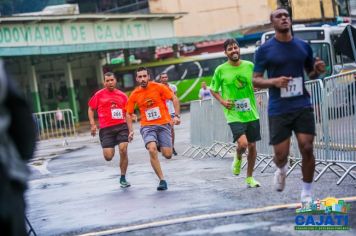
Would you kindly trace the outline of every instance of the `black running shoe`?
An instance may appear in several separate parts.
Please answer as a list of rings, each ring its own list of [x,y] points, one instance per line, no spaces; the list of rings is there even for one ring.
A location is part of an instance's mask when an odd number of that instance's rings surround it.
[[[164,180],[160,180],[159,184],[157,188],[158,191],[163,191],[168,189],[167,184],[168,183]]]
[[[177,153],[174,147],[172,151],[173,153],[173,155],[177,156]]]
[[[126,181],[126,179],[120,179],[120,187],[122,188],[126,188],[131,186],[129,182]]]

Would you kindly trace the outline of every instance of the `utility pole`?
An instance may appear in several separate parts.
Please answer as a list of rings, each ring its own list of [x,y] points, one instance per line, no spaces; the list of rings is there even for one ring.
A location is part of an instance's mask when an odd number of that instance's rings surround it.
[[[333,14],[334,18],[336,18],[336,4],[335,0],[332,0],[332,4]]]
[[[319,0],[320,2],[320,8],[322,20],[322,22],[325,22],[325,12],[324,7],[323,0]]]

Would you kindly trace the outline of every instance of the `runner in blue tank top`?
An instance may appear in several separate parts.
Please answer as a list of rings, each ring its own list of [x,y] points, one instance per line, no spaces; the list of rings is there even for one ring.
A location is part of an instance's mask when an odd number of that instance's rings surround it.
[[[256,53],[255,58],[254,78],[253,82],[255,87],[260,88],[269,88],[269,96],[270,96],[268,109],[270,136],[270,144],[274,146],[275,157],[274,161],[278,168],[275,173],[274,180],[277,191],[283,191],[285,184],[286,174],[288,167],[288,159],[290,144],[290,139],[293,130],[296,135],[302,159],[303,189],[302,187],[301,198],[302,202],[311,201],[311,185],[315,168],[315,160],[313,152],[313,142],[315,134],[315,126],[313,110],[311,104],[309,95],[304,85],[305,79],[304,70],[311,79],[317,78],[320,74],[325,72],[325,63],[318,58],[314,59],[312,49],[308,44],[301,40],[292,36],[291,30],[291,20],[287,10],[280,8],[271,13],[270,18],[272,24],[275,30],[275,37],[263,44]],[[268,80],[263,78],[264,71],[267,71]]]

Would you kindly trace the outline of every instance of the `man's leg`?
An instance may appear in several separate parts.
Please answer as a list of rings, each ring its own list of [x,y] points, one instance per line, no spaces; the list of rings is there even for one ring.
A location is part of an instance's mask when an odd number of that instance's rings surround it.
[[[245,152],[248,146],[248,142],[246,136],[247,135],[241,135],[239,139],[237,141],[237,145],[236,149],[237,155],[237,159],[241,160],[242,158],[242,156]]]
[[[256,147],[256,143],[255,142],[253,143],[248,143],[248,153],[247,158],[248,162],[247,167],[247,177],[252,177],[256,159],[257,155]]]
[[[150,159],[151,165],[154,170],[160,181],[158,186],[157,189],[159,191],[168,190],[167,183],[164,179],[163,173],[161,167],[158,157],[158,152],[156,142],[149,142],[146,146],[148,150],[150,155]],[[172,154],[172,153],[171,149],[170,152],[170,158]],[[163,150],[163,148],[160,149]]]
[[[259,187],[262,185],[252,177],[257,155],[256,144],[257,141],[261,140],[260,127],[259,120],[255,120],[255,121],[248,122],[246,132],[246,136],[248,143],[248,152],[247,161],[248,159],[247,174],[246,182],[248,186],[249,187]]]
[[[128,142],[122,142],[121,144],[120,142],[118,149],[119,149],[120,161],[120,172],[121,170],[120,183],[121,187],[126,188],[126,187],[130,187],[130,183],[126,181],[126,173],[128,166],[128,157],[127,152]]]
[[[128,165],[128,156],[127,151],[128,143],[126,142],[124,142],[119,144],[119,149],[120,161],[120,165],[121,175],[126,175],[126,173]]]
[[[115,154],[115,145],[117,144],[115,136],[114,136],[112,131],[113,127],[105,127],[107,128],[100,129],[99,134],[101,145],[103,149],[103,155],[106,161],[111,161]]]
[[[158,152],[156,142],[155,142],[151,141],[153,142],[149,142],[146,146],[150,156],[150,159],[151,165],[159,179],[162,180],[164,179],[163,173],[161,169],[160,163],[158,157]]]
[[[289,138],[273,146],[275,155],[274,157],[274,161],[278,169],[283,168],[284,168],[288,162],[288,158],[290,146],[290,138]]]
[[[106,161],[111,161],[114,156],[115,152],[115,151],[114,147],[110,147],[108,148],[103,148],[103,155]]]
[[[168,147],[161,147],[161,152],[163,156],[167,159],[171,159],[172,157],[172,148]]]
[[[245,152],[247,148],[248,144],[248,142],[246,136],[247,135],[241,135],[237,141],[236,144],[236,155],[232,164],[232,171],[234,175],[239,175],[240,173],[241,166],[242,160],[242,156]]]
[[[296,135],[300,152],[302,156],[302,168],[303,182],[303,186],[301,195],[302,201],[307,201],[311,200],[311,195],[312,195],[311,190],[312,184],[315,168],[315,158],[313,152],[313,147],[314,135],[309,134],[297,133]],[[310,198],[310,199],[306,199],[306,198]]]
[[[312,199],[312,191],[311,191],[314,172],[315,170],[315,160],[313,152],[313,144],[315,132],[315,124],[314,113],[312,109],[304,109],[299,111],[297,119],[296,119],[293,127],[297,138],[298,144],[299,149],[302,156],[302,163],[303,185],[301,193],[301,202],[310,202]]]
[[[275,155],[274,157],[274,161],[277,167],[277,169],[274,176],[274,181],[275,187],[277,191],[283,191],[285,186],[286,174],[288,170],[288,159],[290,144],[290,138],[287,139],[277,144],[273,145]]]
[[[247,168],[247,176],[245,181],[248,187],[255,188],[255,187],[259,187],[262,185],[252,177],[256,159],[257,155],[256,147],[256,143],[254,142],[252,143],[248,143],[248,152],[247,159],[248,163]]]
[[[156,133],[157,135],[157,141],[161,151],[162,155],[167,159],[171,159],[173,151],[173,147],[172,143],[174,131],[172,132],[173,127],[174,126],[166,124],[168,125],[163,125],[158,128]]]
[[[175,135],[174,129],[174,125],[172,123],[171,127],[172,141],[172,151],[175,156],[177,155],[177,153],[174,147]]]
[[[240,173],[242,158],[243,153],[246,151],[248,144],[247,138],[245,134],[246,128],[246,124],[241,123],[237,122],[232,122],[234,123],[229,123],[230,128],[232,132],[234,140],[234,143],[236,139],[236,156],[234,156],[234,159],[232,163],[232,173],[235,175],[239,175]]]

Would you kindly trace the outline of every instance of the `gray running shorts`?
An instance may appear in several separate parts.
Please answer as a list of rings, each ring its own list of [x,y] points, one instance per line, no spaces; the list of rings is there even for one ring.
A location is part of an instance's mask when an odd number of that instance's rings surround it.
[[[167,147],[171,148],[172,146],[172,142],[171,125],[169,124],[165,124],[163,125],[153,125],[145,126],[141,127],[140,132],[143,138],[146,147],[147,149],[147,144],[151,142],[156,142],[157,146],[162,147]]]

